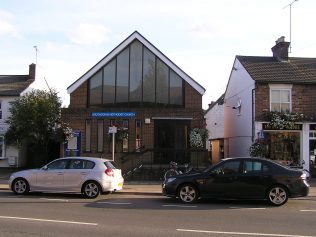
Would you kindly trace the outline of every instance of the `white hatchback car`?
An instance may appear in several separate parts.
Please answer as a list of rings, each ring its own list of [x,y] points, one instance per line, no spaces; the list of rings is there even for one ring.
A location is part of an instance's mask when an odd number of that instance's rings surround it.
[[[113,161],[100,158],[86,157],[67,157],[54,160],[43,167],[39,169],[26,170],[12,173],[9,180],[9,184],[12,191],[17,194],[25,194],[30,191],[49,192],[79,192],[88,198],[96,198],[101,193],[122,190],[124,180],[121,173],[121,170],[116,168]]]

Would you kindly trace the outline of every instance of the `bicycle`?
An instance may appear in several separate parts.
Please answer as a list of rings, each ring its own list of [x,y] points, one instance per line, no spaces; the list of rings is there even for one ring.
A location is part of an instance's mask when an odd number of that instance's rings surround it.
[[[169,169],[165,172],[164,177],[165,180],[173,176],[174,176],[182,174],[186,174],[195,172],[199,172],[199,170],[195,168],[192,168],[190,164],[189,163],[185,163],[183,166],[183,168],[179,168],[179,167],[177,163],[173,161],[171,161],[169,165]]]

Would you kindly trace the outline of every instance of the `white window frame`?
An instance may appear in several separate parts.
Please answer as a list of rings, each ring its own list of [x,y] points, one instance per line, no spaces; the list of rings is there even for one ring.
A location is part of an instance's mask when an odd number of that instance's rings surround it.
[[[270,91],[269,92],[269,101],[270,111],[272,111],[272,91],[276,90],[281,91],[289,91],[290,96],[289,107],[289,112],[292,112],[292,89],[293,85],[291,84],[269,84]],[[279,112],[281,112],[281,110],[276,111]]]

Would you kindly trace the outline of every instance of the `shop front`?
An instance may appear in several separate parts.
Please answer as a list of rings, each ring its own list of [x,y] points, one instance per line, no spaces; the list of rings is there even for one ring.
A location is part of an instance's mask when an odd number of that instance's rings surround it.
[[[280,163],[288,165],[298,166],[301,164],[300,153],[300,143],[301,137],[300,132],[290,131],[283,131],[279,132],[271,131],[266,131],[267,140],[268,148],[268,156],[270,159],[278,161]]]
[[[316,161],[315,157],[316,155],[316,124],[310,124],[309,127],[309,166],[311,175],[314,176],[316,175],[316,166],[315,161]]]
[[[262,123],[262,129],[257,135],[259,143],[265,145],[265,156],[270,159],[274,160],[279,163],[284,165],[298,167],[302,167],[309,170],[313,175],[315,172],[315,165],[316,143],[316,124],[297,124],[290,130],[274,129],[267,123]]]

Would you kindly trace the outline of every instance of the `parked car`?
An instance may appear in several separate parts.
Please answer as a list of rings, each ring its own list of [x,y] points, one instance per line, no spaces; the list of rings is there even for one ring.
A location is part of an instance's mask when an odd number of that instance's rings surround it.
[[[88,157],[67,157],[54,160],[43,167],[39,169],[26,170],[12,173],[9,180],[9,184],[12,191],[17,194],[25,194],[30,191],[51,192],[79,192],[88,198],[96,198],[101,193],[120,190],[122,189],[124,180],[121,174],[121,170],[116,168],[114,162],[105,159]]]
[[[171,177],[164,181],[162,188],[164,196],[179,198],[183,203],[191,203],[195,201],[199,198],[241,199],[266,199],[271,205],[278,206],[285,204],[289,197],[300,197],[307,196],[309,191],[309,185],[306,179],[306,174],[300,170],[296,170],[286,167],[267,159],[255,158],[226,158],[217,164],[200,172],[196,173],[179,175]]]

